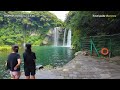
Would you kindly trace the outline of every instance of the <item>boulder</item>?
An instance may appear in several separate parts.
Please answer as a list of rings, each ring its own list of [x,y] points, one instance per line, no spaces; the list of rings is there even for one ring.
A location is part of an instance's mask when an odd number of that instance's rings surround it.
[[[74,54],[76,56],[80,54],[83,55],[88,56],[88,52],[86,51],[79,51]]]
[[[43,65],[40,65],[36,66],[37,71],[39,68],[39,70],[44,68]]]

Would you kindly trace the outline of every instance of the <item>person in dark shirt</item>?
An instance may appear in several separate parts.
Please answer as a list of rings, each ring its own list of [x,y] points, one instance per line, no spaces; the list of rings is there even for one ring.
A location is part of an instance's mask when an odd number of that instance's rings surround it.
[[[23,52],[24,66],[24,70],[26,78],[26,79],[30,79],[30,75],[31,77],[31,79],[35,79],[35,77],[36,71],[35,73],[36,69],[36,63],[35,62],[36,56],[34,52],[32,52],[31,48],[31,44],[26,44],[25,46],[26,48],[24,54]]]
[[[6,65],[7,65],[7,69],[11,70],[10,71],[11,77],[11,79],[19,79],[20,75],[21,75],[20,70],[20,66],[21,62],[20,55],[18,53],[19,47],[17,45],[13,45],[12,48],[13,52],[9,54],[8,59]]]

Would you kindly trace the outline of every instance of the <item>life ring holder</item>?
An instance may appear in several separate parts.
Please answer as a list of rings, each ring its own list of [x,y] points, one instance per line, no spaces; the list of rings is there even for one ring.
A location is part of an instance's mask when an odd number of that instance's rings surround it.
[[[101,50],[101,54],[104,55],[108,55],[109,53],[109,52],[108,48],[102,48]]]

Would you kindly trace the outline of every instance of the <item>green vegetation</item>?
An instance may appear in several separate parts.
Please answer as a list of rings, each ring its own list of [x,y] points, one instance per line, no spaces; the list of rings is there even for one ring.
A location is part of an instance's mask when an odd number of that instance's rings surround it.
[[[17,11],[0,11],[0,46],[9,45],[11,45],[16,44],[21,45],[25,42],[31,43],[33,45],[43,45],[43,40],[49,35],[47,35],[50,30],[55,27],[64,27],[64,25],[62,21],[60,20],[53,14],[48,11],[33,11],[29,12]],[[49,40],[48,43],[49,44],[51,44]]]
[[[0,46],[0,52],[5,51],[10,51],[11,49],[11,47],[7,45],[3,45],[5,46]]]
[[[27,42],[27,43],[31,43],[34,46],[51,45],[53,42],[52,37],[53,39],[52,29],[55,27],[60,27],[73,30],[72,31],[72,48],[74,48],[76,52],[84,48],[86,44],[88,49],[92,48],[90,46],[90,39],[94,42],[96,49],[99,53],[102,47],[108,47],[108,48],[113,56],[120,55],[120,29],[119,24],[120,26],[120,12],[118,11],[70,11],[67,15],[65,22],[63,22],[60,20],[53,14],[48,11],[33,11],[29,12],[17,11],[0,11],[0,52],[1,56],[0,57],[0,61],[1,65],[4,65],[4,62],[7,57],[8,53],[4,54],[1,52],[6,51],[10,51],[11,47],[10,46],[14,44],[18,44],[20,46]],[[40,47],[34,47],[34,51],[37,53],[38,61],[36,61],[42,64],[48,65],[47,68],[51,68],[51,66],[53,62],[51,59],[51,61],[49,60],[55,52],[55,56],[57,53],[57,48],[51,51],[49,49],[46,53],[42,46],[41,50]],[[59,42],[60,41],[62,42],[64,36],[63,31],[60,34]],[[59,66],[58,63],[62,62],[62,61],[67,55],[66,55],[56,62],[56,65]],[[54,59],[57,60],[57,57],[53,56]],[[114,34],[118,34],[119,35],[111,36]],[[107,36],[101,36],[102,35],[109,35],[109,37]],[[2,68],[1,68],[0,72],[3,72]],[[66,53],[64,49],[62,52]],[[102,37],[97,37],[95,36],[100,36]],[[4,67],[5,66],[0,66],[0,67]],[[41,57],[46,57],[46,60],[45,58]],[[89,37],[92,36],[91,38]],[[71,53],[70,56],[72,55]]]
[[[120,22],[120,12],[118,11],[70,11],[67,16],[65,21],[65,25],[67,28],[71,28],[73,36],[72,34],[72,45],[76,50],[76,51],[80,50],[80,46],[81,38],[92,36],[105,35],[109,35],[116,34],[120,33],[120,26],[119,28]],[[116,15],[116,17],[112,16],[109,15]],[[112,43],[114,42],[116,41],[112,41]],[[105,15],[107,16],[104,17],[104,15]],[[97,15],[99,16],[94,16]],[[103,15],[103,18],[102,16]]]

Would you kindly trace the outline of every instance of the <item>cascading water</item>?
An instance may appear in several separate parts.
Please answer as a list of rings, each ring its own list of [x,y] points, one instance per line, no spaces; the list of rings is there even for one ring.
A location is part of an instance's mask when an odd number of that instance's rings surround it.
[[[64,47],[71,47],[71,30],[70,29],[68,30],[65,29],[64,31],[64,35],[62,44],[60,44],[59,37],[59,35],[62,29],[59,27],[55,27],[53,31],[54,37],[54,46],[61,46],[62,45]],[[67,38],[67,42],[66,40]],[[67,36],[66,37],[66,35],[67,35]]]
[[[63,44],[63,46],[66,46],[66,30],[65,28],[64,33]]]
[[[58,46],[58,40],[59,36],[58,27],[55,27],[54,30],[54,46]]]
[[[67,43],[67,47],[71,47],[71,30],[68,30]]]

